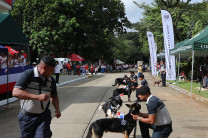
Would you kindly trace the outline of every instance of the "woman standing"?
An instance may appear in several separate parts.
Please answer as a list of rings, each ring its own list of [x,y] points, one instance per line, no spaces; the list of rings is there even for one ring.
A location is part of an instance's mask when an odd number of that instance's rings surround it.
[[[14,53],[13,64],[14,68],[19,67],[20,61],[20,60],[17,53],[15,55]]]

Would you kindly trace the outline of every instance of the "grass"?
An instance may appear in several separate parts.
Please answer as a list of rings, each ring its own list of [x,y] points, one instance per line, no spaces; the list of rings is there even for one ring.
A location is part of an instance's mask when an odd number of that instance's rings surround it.
[[[205,98],[208,98],[208,91],[200,91],[199,93],[199,90],[194,88],[199,87],[200,87],[200,84],[196,83],[198,82],[193,82],[192,85],[192,89],[193,91],[192,92]],[[181,81],[179,82],[178,82],[178,87],[182,88],[183,89],[187,90],[191,92],[191,82],[189,81],[185,82],[187,81]],[[176,84],[172,84],[174,85],[177,85],[177,84],[175,81],[169,81],[170,85],[171,84],[175,82]]]

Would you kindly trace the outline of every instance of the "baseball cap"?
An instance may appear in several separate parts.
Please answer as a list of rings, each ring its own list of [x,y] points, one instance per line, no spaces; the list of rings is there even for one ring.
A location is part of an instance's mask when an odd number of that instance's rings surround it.
[[[56,62],[54,58],[50,56],[44,56],[41,60],[47,65],[52,66],[56,66]]]
[[[139,95],[145,95],[149,93],[150,93],[150,88],[149,87],[144,85],[145,86],[143,86],[136,90],[136,91],[138,94]]]
[[[144,76],[145,75],[141,74],[140,73],[139,78],[144,78]]]

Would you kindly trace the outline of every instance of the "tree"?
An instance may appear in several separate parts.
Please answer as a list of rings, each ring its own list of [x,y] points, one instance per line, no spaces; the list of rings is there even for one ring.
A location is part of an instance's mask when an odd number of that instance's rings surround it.
[[[122,27],[128,22],[125,16],[124,7],[123,3],[119,0],[110,0],[106,1],[98,0],[91,0],[87,1],[83,0],[49,0],[16,0],[13,8],[12,15],[16,17],[21,17],[23,21],[23,30],[27,37],[30,38],[30,43],[33,47],[38,49],[39,53],[43,52],[48,54],[55,53],[58,57],[63,53],[64,57],[68,54],[79,53],[87,59],[94,60],[101,57],[109,57],[110,51],[111,36],[113,38],[115,33],[122,33],[126,30]]]

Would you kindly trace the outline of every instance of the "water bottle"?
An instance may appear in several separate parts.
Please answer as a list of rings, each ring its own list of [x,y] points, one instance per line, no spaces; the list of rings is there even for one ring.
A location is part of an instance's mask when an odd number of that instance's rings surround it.
[[[124,119],[124,114],[122,113],[120,113],[120,118],[123,119]]]

